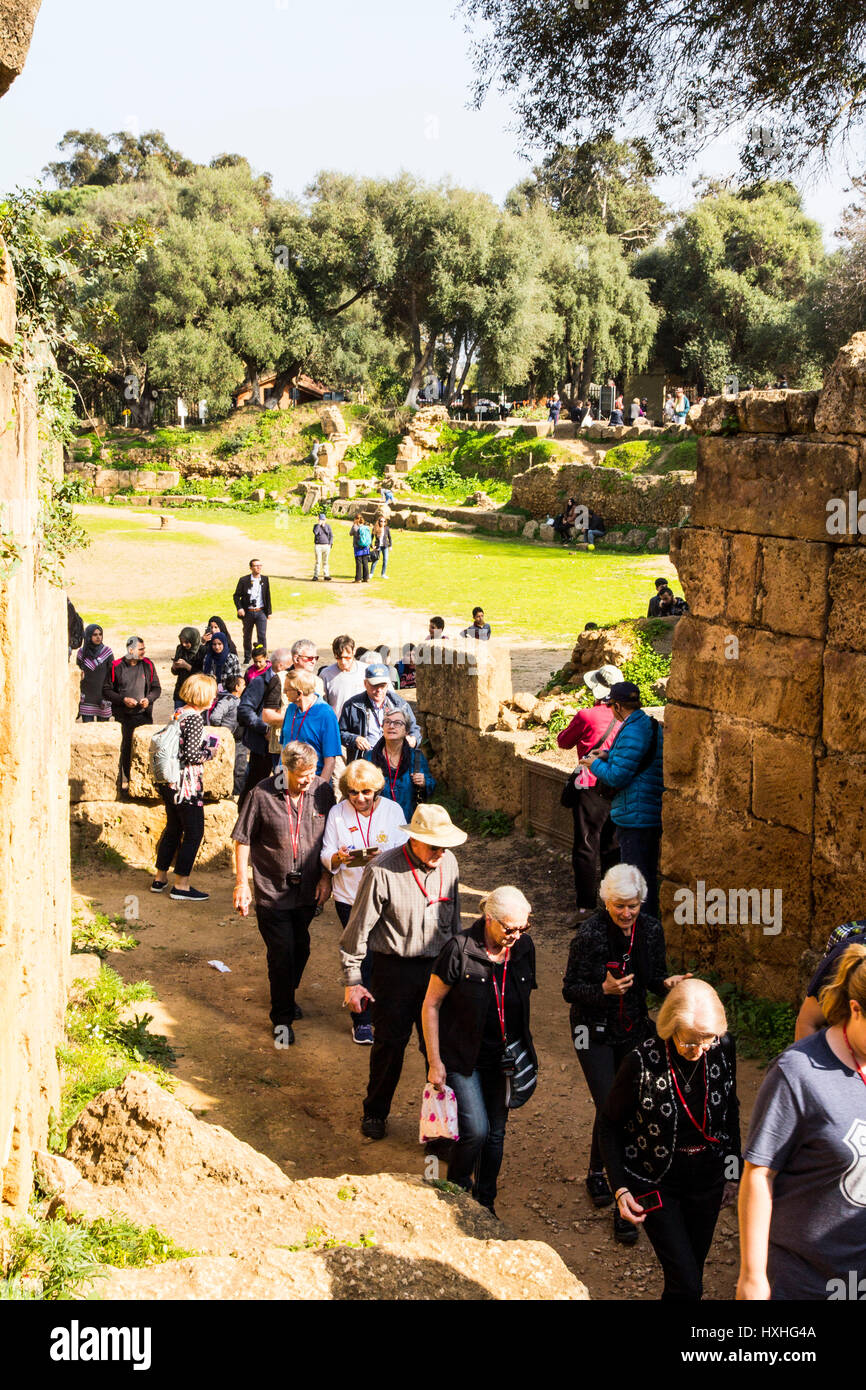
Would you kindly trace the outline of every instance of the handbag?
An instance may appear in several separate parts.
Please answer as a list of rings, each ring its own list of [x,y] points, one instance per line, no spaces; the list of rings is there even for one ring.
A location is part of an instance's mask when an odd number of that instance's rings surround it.
[[[576,779],[581,770],[578,766],[570,775],[561,793],[560,804],[567,809],[574,809],[578,803],[578,794],[581,789],[576,786]],[[587,756],[601,748],[617,721],[614,717],[606,728],[600,740],[588,750]],[[614,789],[610,789],[611,797],[615,794]],[[596,786],[601,788],[601,783],[597,781]]]
[[[537,1086],[538,1076],[537,1066],[533,1061],[527,1045],[521,1038],[506,1045],[503,1060],[508,1059],[506,1074],[506,1107],[511,1110],[521,1107],[532,1095]]]
[[[423,1144],[435,1139],[445,1139],[455,1141],[459,1139],[457,1100],[454,1091],[448,1086],[437,1087],[428,1082],[423,1088],[419,1128],[419,1142]]]

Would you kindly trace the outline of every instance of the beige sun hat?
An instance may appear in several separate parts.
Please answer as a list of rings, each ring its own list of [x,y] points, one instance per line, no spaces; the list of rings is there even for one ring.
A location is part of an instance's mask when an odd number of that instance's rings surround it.
[[[410,822],[401,827],[410,837],[432,846],[448,848],[463,844],[468,838],[467,833],[461,830],[454,825],[444,807],[434,803],[421,803],[416,808]]]
[[[605,699],[609,696],[611,688],[624,679],[620,670],[612,665],[606,665],[588,672],[584,675],[584,682],[596,697],[598,699]]]

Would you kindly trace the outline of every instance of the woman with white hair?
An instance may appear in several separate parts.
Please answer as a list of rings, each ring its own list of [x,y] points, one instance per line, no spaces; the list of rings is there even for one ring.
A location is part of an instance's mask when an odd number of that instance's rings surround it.
[[[530,993],[536,987],[534,946],[529,936],[531,906],[519,888],[505,886],[497,888],[480,901],[482,915],[473,925],[450,940],[437,958],[422,1008],[422,1021],[428,1061],[428,1081],[435,1086],[449,1085],[457,1098],[459,1139],[454,1146],[448,1169],[448,1180],[470,1191],[477,1201],[493,1213],[508,1113],[508,1082],[515,1069],[506,1048],[512,1043],[521,1043],[533,1068],[538,1067],[529,1027]]]
[[[715,990],[707,982],[687,977],[673,987],[658,1012],[655,1034],[629,1053],[618,1072],[600,1117],[601,1146],[620,1215],[636,1229],[643,1224],[664,1273],[663,1301],[698,1301],[702,1298],[704,1264],[710,1248],[720,1207],[734,1198],[741,1167],[741,1157],[734,1040],[728,1035],[724,1007]]]
[[[641,909],[648,892],[645,879],[633,865],[619,864],[608,870],[600,886],[602,907],[580,925],[571,944],[562,995],[571,1006],[570,1019],[573,1043],[596,1109],[586,1187],[595,1206],[601,1208],[614,1200],[605,1176],[597,1118],[606,1100],[619,1067],[626,1055],[654,1032],[647,1008],[647,991],[662,995],[686,976],[667,976],[665,937],[661,923]],[[614,1237],[627,1246],[636,1242],[638,1229],[614,1210]]]

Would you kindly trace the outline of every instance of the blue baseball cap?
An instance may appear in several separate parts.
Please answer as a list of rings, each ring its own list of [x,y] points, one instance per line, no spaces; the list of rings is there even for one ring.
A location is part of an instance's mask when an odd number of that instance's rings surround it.
[[[387,667],[381,663],[369,664],[365,669],[365,679],[372,684],[390,683],[391,676]]]

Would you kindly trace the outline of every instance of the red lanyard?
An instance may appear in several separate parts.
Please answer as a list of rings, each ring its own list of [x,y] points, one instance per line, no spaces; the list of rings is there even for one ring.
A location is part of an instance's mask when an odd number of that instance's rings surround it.
[[[395,792],[396,784],[399,772],[400,762],[399,758],[392,777],[391,763],[387,751],[385,751],[385,758],[391,799],[397,801]]]
[[[309,712],[309,709],[303,713],[296,735],[295,728],[295,722],[297,718],[298,710],[298,706],[295,705],[289,737],[286,741],[290,742],[300,737],[304,722]],[[314,708],[311,704],[310,709]]]
[[[364,819],[356,810],[355,815],[358,829],[364,841],[365,848],[369,848],[370,844],[370,838],[372,831],[373,813],[373,809],[371,808],[370,814]],[[365,836],[362,821],[367,819],[367,833]]]
[[[864,1085],[866,1085],[866,1079],[857,1061],[856,1056],[852,1048],[848,1039],[846,1025],[843,1025],[843,1034],[845,1042],[852,1057],[854,1068]]]
[[[499,1018],[503,1041],[506,1042],[505,1014],[505,991],[507,968],[510,953],[507,949],[503,966],[501,995],[495,977],[495,963],[492,962],[492,976],[497,1014]]]
[[[621,995],[619,1001],[618,1017],[619,1023],[623,1031],[627,1033],[632,1031],[633,1025],[632,1021],[626,1018],[624,1012],[625,995]],[[630,939],[628,947],[623,956],[622,962],[624,975],[628,973],[627,966],[630,961],[637,923],[637,917],[632,928]]]
[[[705,1087],[703,1123],[698,1124],[682,1094],[677,1079],[671,1056],[669,1040],[666,1044],[669,1067],[678,1098],[692,1123],[709,1143],[719,1143],[720,1140],[709,1135],[706,1130],[708,1093],[706,1053],[703,1057],[704,1083]]]
[[[302,808],[305,793],[301,791],[297,811],[297,819],[296,826],[293,826],[293,810],[290,797],[288,792],[284,793],[290,824],[290,832],[293,854],[293,867],[297,860],[297,853],[300,841]]]
[[[442,882],[442,874],[441,863],[439,869],[439,896],[435,898],[430,898],[421,882],[415,869],[410,860],[405,846],[402,846],[402,852],[418,887],[425,898],[428,905],[432,903],[447,902],[451,901],[450,897],[445,896],[441,896]]]

